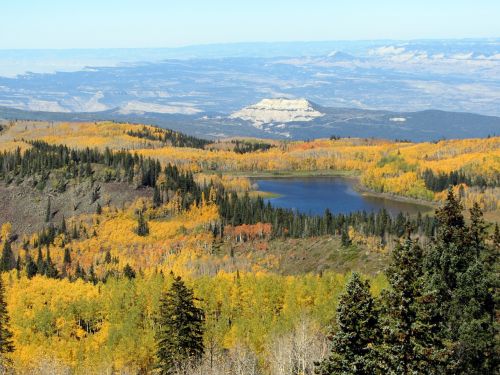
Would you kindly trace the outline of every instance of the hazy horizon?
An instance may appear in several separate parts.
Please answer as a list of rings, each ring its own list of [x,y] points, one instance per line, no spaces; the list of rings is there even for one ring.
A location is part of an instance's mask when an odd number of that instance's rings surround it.
[[[500,25],[497,18],[500,13],[500,3],[493,0],[481,0],[477,2],[444,0],[440,1],[424,0],[415,3],[387,0],[380,2],[361,0],[348,2],[313,0],[306,3],[297,1],[272,1],[256,0],[248,3],[225,0],[204,1],[193,0],[176,3],[154,0],[145,0],[140,2],[112,0],[104,2],[96,0],[76,1],[51,0],[43,2],[32,0],[21,0],[2,4],[3,19],[0,25],[0,35],[11,35],[15,30],[15,38],[1,38],[0,49],[107,48],[170,48],[196,45],[238,43],[258,41],[267,42],[277,41],[372,40],[411,40],[436,39],[493,38],[500,35]]]

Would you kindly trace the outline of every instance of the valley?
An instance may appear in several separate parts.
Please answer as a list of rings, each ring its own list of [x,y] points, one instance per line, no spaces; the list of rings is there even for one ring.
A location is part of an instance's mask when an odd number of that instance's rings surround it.
[[[217,375],[225,365],[231,370],[240,361],[264,374],[275,373],[275,352],[298,342],[294,332],[301,332],[310,351],[305,365],[312,370],[315,360],[324,356],[329,325],[336,315],[335,307],[354,271],[371,281],[371,292],[378,298],[390,281],[383,272],[409,230],[416,244],[429,247],[439,228],[433,210],[448,203],[450,192],[456,194],[467,211],[477,203],[488,219],[499,213],[500,138],[496,137],[416,143],[367,138],[336,137],[301,141],[249,138],[205,140],[149,125],[109,122],[68,122],[4,120],[0,134],[0,214],[3,278],[16,351],[9,357],[18,372],[91,373],[122,372],[149,373],[155,361],[155,337],[158,309],[163,289],[172,286],[180,276],[194,292],[206,315],[204,339],[207,353],[197,372]]]
[[[500,55],[500,1],[265,1],[178,1],[20,0],[0,2],[0,47],[0,375],[500,375]]]

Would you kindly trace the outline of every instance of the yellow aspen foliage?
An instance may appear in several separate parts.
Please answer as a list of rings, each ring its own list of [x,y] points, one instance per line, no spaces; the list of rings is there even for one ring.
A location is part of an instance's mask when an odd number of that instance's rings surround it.
[[[0,240],[4,241],[8,239],[12,231],[12,227],[11,223],[7,222],[3,224],[2,225],[0,231]]]

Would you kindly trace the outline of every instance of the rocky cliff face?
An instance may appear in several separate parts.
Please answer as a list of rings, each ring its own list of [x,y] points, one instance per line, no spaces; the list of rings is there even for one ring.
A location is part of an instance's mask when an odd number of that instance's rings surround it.
[[[244,108],[234,113],[229,117],[233,118],[237,118],[252,122],[257,127],[262,128],[263,124],[280,123],[284,123],[296,121],[311,121],[324,115],[320,112],[306,99],[264,99],[253,105]]]

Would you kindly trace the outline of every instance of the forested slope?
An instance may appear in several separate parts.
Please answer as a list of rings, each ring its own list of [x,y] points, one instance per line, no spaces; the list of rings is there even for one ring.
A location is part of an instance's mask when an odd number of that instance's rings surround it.
[[[401,373],[401,360],[407,373],[424,366],[431,373],[493,374],[498,362],[495,352],[495,293],[500,236],[497,225],[483,221],[481,209],[497,209],[499,138],[426,144],[397,143],[368,139],[338,139],[288,143],[247,140],[216,145],[163,130],[128,124],[61,124],[20,122],[7,124],[0,135],[0,187],[18,201],[4,198],[0,219],[2,255],[0,259],[7,309],[0,309],[0,328],[10,330],[15,351],[5,350],[1,358],[18,373],[150,373],[158,363],[172,373],[227,374],[306,374],[317,370],[324,374],[337,373],[354,361],[376,373]],[[359,212],[311,216],[267,204],[253,191],[248,179],[226,173],[282,170],[295,171],[342,170],[360,173],[362,183],[373,189],[446,202],[433,216]],[[166,332],[177,322],[168,306],[178,302],[200,318],[197,324],[185,321],[195,340],[185,348]],[[371,323],[360,342],[344,342],[351,333],[342,319],[364,319],[362,311]],[[363,311],[352,304],[360,297],[374,307]],[[422,337],[416,330],[423,326],[432,328]],[[327,343],[333,325],[333,342]],[[467,214],[462,204],[472,207]],[[363,274],[351,277],[352,270]]]

